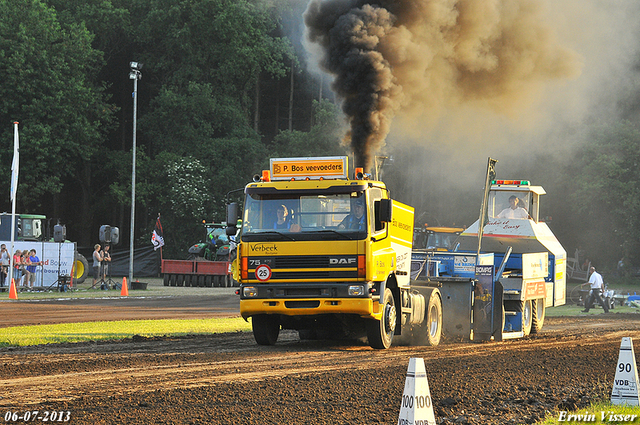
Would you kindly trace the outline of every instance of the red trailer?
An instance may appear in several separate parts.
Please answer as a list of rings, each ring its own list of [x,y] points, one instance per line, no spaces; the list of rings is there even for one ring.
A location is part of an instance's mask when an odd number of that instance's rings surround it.
[[[164,276],[164,286],[219,287],[230,287],[234,284],[231,271],[231,263],[228,261],[211,261],[202,259],[186,260],[172,260],[162,259],[162,266],[161,270]]]

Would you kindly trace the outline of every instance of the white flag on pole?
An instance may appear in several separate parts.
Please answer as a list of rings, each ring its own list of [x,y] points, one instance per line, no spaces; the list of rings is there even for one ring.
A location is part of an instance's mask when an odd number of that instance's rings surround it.
[[[17,191],[18,182],[19,166],[19,146],[18,123],[14,121],[14,153],[12,165],[11,185],[10,194],[11,201],[14,201]]]

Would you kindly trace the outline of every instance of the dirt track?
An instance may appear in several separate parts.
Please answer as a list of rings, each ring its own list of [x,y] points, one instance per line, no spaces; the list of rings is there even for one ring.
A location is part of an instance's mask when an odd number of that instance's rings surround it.
[[[73,424],[139,424],[162,423],[185,424],[347,424],[396,423],[409,357],[424,357],[436,415],[440,423],[513,424],[532,423],[544,416],[545,412],[587,406],[591,400],[610,395],[621,336],[640,338],[640,321],[636,315],[603,314],[576,318],[547,318],[543,334],[530,339],[485,344],[447,343],[438,347],[395,347],[382,351],[371,350],[364,342],[300,342],[295,332],[283,332],[276,347],[257,347],[250,334],[228,334],[216,336],[148,339],[138,337],[112,343],[89,343],[7,349],[0,350],[0,424],[7,411],[68,411]],[[69,306],[54,302],[2,304],[2,312],[12,317],[5,307],[20,308],[21,317],[38,309],[37,322],[43,322],[158,317],[199,317],[234,314],[237,309],[232,296],[227,301],[180,298],[185,300],[150,299],[74,302],[73,314],[63,313]]]

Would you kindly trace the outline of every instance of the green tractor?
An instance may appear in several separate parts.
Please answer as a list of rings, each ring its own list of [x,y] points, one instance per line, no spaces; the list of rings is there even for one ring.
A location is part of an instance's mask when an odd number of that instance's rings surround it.
[[[188,260],[228,261],[230,252],[230,240],[226,233],[227,223],[203,223],[206,230],[206,240],[195,244],[190,247],[188,251]]]

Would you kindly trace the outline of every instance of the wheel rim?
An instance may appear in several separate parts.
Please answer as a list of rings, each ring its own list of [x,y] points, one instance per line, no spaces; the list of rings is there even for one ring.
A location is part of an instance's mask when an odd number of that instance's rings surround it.
[[[430,308],[429,315],[429,333],[431,337],[435,337],[437,334],[439,326],[438,315],[438,310],[435,305]]]
[[[389,334],[393,333],[395,331],[396,321],[396,310],[394,305],[390,304],[386,304],[385,309],[385,322],[384,324],[386,333]]]

